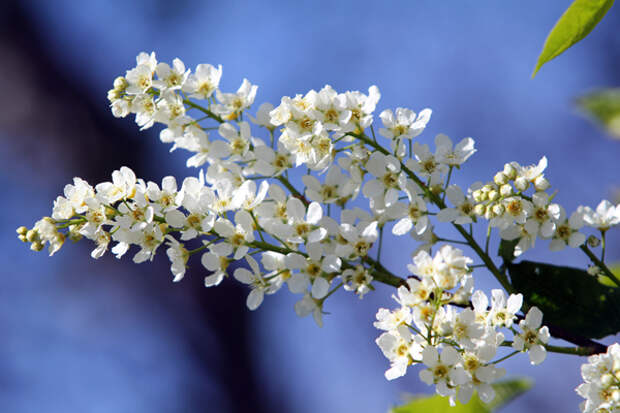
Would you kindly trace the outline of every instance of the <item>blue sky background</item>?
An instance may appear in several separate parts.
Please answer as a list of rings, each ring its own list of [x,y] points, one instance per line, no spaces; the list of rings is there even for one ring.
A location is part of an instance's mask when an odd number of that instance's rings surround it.
[[[256,102],[278,103],[281,97],[331,85],[337,90],[363,90],[376,83],[383,94],[376,111],[399,106],[434,109],[431,122],[419,140],[431,143],[435,133],[444,132],[456,140],[472,135],[479,150],[454,179],[463,186],[490,178],[506,162],[535,163],[544,154],[550,159],[546,176],[558,192],[556,199],[570,211],[580,204],[596,206],[601,198],[609,198],[619,179],[620,142],[610,140],[575,111],[574,97],[597,87],[619,85],[619,14],[616,6],[587,39],[546,66],[533,81],[529,77],[548,31],[571,1],[421,1],[205,2],[185,0],[175,2],[43,1],[24,1],[60,66],[105,110],[105,95],[115,77],[133,66],[138,51],[155,51],[162,62],[179,56],[190,68],[199,63],[223,64],[222,90],[236,90],[244,76],[259,86]],[[218,397],[207,372],[186,361],[183,350],[169,333],[166,309],[140,306],[141,297],[103,282],[94,292],[73,284],[83,272],[103,277],[134,277],[133,285],[151,282],[148,276],[137,274],[129,260],[102,267],[88,258],[86,250],[68,247],[52,259],[31,253],[14,238],[14,228],[49,213],[53,199],[77,172],[58,166],[43,177],[34,177],[10,150],[0,152],[6,211],[0,219],[0,260],[7,264],[7,274],[0,281],[0,323],[8,333],[0,348],[0,366],[22,377],[18,390],[24,397],[0,398],[10,411],[29,412],[47,405],[47,411],[175,411],[178,389],[201,389]],[[406,393],[430,392],[412,369],[406,377],[388,383],[382,375],[388,364],[373,341],[379,333],[371,325],[378,307],[392,307],[391,289],[380,287],[362,301],[343,293],[328,302],[324,328],[318,329],[310,319],[298,320],[292,308],[296,298],[284,290],[268,299],[253,315],[252,344],[264,391],[276,399],[290,399],[297,412],[385,412]],[[580,383],[579,358],[552,354],[542,366],[530,367],[525,355],[505,364],[509,374],[535,378],[535,388],[503,411],[576,411],[580,398],[572,391]],[[186,153],[169,153],[152,132],[140,133],[135,127],[135,138],[152,141],[144,155],[161,175],[144,177],[155,181],[170,173],[180,177],[197,172],[184,169]],[[577,252],[549,253],[543,243],[525,258],[585,267],[587,259]],[[402,274],[411,257],[393,237],[385,246],[383,260],[388,268]],[[610,235],[609,259],[620,259],[618,230]],[[479,272],[476,285],[489,291],[495,285],[488,274]],[[109,324],[97,322],[99,314],[112,312],[123,315]],[[216,299],[217,288],[204,293],[205,299]],[[205,330],[205,348],[212,344]],[[113,300],[114,306],[96,304]],[[127,343],[139,343],[139,350]]]

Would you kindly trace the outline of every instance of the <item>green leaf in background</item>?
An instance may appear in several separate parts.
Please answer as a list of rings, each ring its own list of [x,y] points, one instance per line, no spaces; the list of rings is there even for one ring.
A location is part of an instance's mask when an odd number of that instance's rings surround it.
[[[515,257],[514,252],[517,245],[518,245],[519,239],[509,241],[501,239],[498,250],[498,255],[505,261],[512,262]]]
[[[420,413],[424,412],[441,413],[489,413],[494,411],[525,392],[532,387],[532,382],[527,379],[514,379],[502,381],[492,385],[496,392],[496,396],[492,402],[488,404],[483,403],[475,393],[469,402],[465,405],[458,402],[454,407],[450,407],[448,398],[437,395],[425,397],[417,397],[405,405],[393,408],[389,413]]]
[[[620,88],[611,88],[593,92],[578,98],[577,103],[579,108],[590,118],[604,127],[608,133],[615,137],[620,139]]]
[[[613,281],[608,277],[604,275],[598,275],[597,277],[599,282],[603,285],[610,287],[616,287],[616,285],[614,281]],[[620,277],[620,264],[616,263],[615,265],[608,266],[610,270],[616,277]]]
[[[567,49],[587,36],[605,15],[614,2],[614,0],[575,0],[563,14],[552,29],[547,38],[532,75],[532,79],[542,66],[562,53]]]
[[[620,329],[620,289],[603,285],[594,277],[579,269],[538,263],[529,261],[523,261],[517,264],[504,262],[509,271],[512,284],[516,290],[522,293],[528,306],[537,306],[544,314],[543,323],[548,323],[578,335],[590,338],[600,338],[617,333]]]

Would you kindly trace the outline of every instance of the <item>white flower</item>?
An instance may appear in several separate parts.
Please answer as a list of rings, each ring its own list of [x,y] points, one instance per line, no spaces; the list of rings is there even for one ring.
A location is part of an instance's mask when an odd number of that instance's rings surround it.
[[[461,361],[461,357],[457,351],[452,347],[445,347],[440,355],[436,347],[428,346],[423,350],[422,355],[423,362],[428,368],[419,372],[420,379],[425,383],[429,385],[436,384],[436,392],[442,396],[454,396],[456,392],[455,388],[468,380],[464,370],[459,364]]]
[[[222,93],[217,89],[216,94],[217,99],[220,103],[213,106],[213,112],[219,115],[226,120],[237,120],[239,117],[242,111],[250,107],[253,103],[257,92],[258,86],[251,84],[247,79],[243,79],[242,85],[239,88],[236,93]]]
[[[509,328],[513,325],[517,313],[521,308],[523,300],[523,294],[511,294],[506,301],[505,291],[498,289],[492,289],[492,304],[489,316],[491,323],[495,326],[503,326]]]
[[[186,271],[186,265],[189,258],[189,254],[182,244],[180,243],[170,235],[166,235],[167,243],[165,244],[169,247],[166,252],[171,262],[171,271],[174,276],[173,282],[178,282],[183,278]]]
[[[391,367],[385,373],[386,380],[392,380],[405,375],[407,367],[415,360],[420,361],[422,349],[420,342],[424,339],[419,336],[413,336],[406,326],[401,326],[396,329],[384,333],[379,336],[375,342],[379,347],[386,358],[390,361]]]
[[[463,347],[469,349],[473,349],[477,346],[473,341],[482,338],[485,332],[485,326],[476,320],[476,313],[471,309],[467,308],[453,318],[451,328],[454,339]]]
[[[618,378],[620,375],[620,346],[617,342],[609,346],[606,353],[590,356],[587,363],[581,366],[581,374],[584,382],[575,389],[580,396],[586,399],[580,406],[582,413],[616,412],[620,406],[620,382]]]
[[[400,218],[398,222],[393,226],[392,233],[395,235],[404,235],[408,233],[413,229],[416,234],[420,235],[424,233],[430,225],[430,221],[428,217],[426,203],[423,198],[411,192],[407,191],[407,193],[409,200],[409,204],[406,204],[398,202],[388,209],[388,214],[393,218]]]
[[[310,203],[307,209],[304,207],[302,201],[296,198],[290,198],[286,203],[288,217],[289,217],[287,226],[288,230],[281,235],[289,241],[295,243],[307,242],[308,243],[313,243],[321,241],[326,235],[326,230],[318,226],[323,214],[323,210],[319,203],[315,202]]]
[[[595,211],[588,207],[581,207],[578,209],[583,215],[583,221],[590,226],[598,229],[601,231],[606,231],[611,227],[620,224],[620,205],[614,207],[607,199],[600,202]]]
[[[88,210],[90,206],[89,201],[94,201],[95,193],[91,185],[77,176],[73,180],[73,185],[69,184],[64,187],[64,194],[67,200],[76,213],[82,213]]]
[[[439,176],[444,175],[449,168],[439,160],[436,154],[433,154],[427,144],[420,144],[419,142],[415,142],[413,146],[413,151],[415,155],[415,160],[410,158],[407,162],[408,169],[409,168],[426,178],[430,178],[434,176]]]
[[[144,65],[145,65],[150,68],[151,71],[154,71],[156,67],[157,63],[155,52],[152,52],[149,54],[145,52],[140,52],[136,57],[136,62],[137,66]]]
[[[430,119],[432,111],[429,109],[422,110],[416,117],[416,113],[409,109],[398,107],[394,113],[389,109],[384,110],[380,115],[385,127],[379,129],[379,134],[389,139],[410,139],[419,135],[425,128]]]
[[[167,212],[175,209],[180,206],[177,202],[177,195],[178,189],[176,179],[172,176],[167,176],[162,179],[161,190],[155,182],[147,182],[147,187],[146,194],[150,202],[153,202],[159,205],[158,212]]]
[[[459,167],[472,155],[476,152],[474,145],[474,140],[471,138],[465,138],[462,140],[453,148],[453,144],[450,138],[446,135],[442,134],[438,134],[435,138],[436,152],[435,156],[440,163],[455,167]]]
[[[184,149],[195,154],[186,161],[186,167],[197,167],[202,165],[207,162],[213,164],[230,155],[230,146],[227,141],[218,140],[210,141],[207,133],[194,124],[185,127],[182,136],[164,140],[162,137],[162,141],[173,141],[174,144],[170,151],[172,151],[178,148]]]
[[[550,249],[553,251],[559,251],[565,248],[566,245],[574,248],[578,247],[584,243],[586,239],[586,235],[578,231],[583,227],[584,223],[582,214],[578,211],[573,212],[568,219],[564,208],[560,206],[560,212],[556,222],[556,230],[550,245]]]
[[[310,281],[312,281],[312,297],[316,299],[320,299],[326,296],[329,291],[330,283],[327,279],[323,277],[323,271],[327,274],[340,272],[341,260],[334,255],[324,255],[321,243],[311,243],[306,245],[308,256],[307,258],[297,253],[288,253],[285,260],[286,267],[290,270],[301,270],[294,273],[288,283],[291,292],[296,293],[305,292]]]
[[[354,269],[349,268],[342,272],[341,276],[343,280],[344,284],[344,289],[348,291],[353,291],[362,299],[365,294],[370,291],[369,287],[371,282],[373,278],[367,270],[361,265],[356,265]]]
[[[56,226],[51,218],[47,217],[36,222],[32,230],[35,231],[37,240],[31,244],[31,249],[38,251],[42,249],[47,242],[49,245],[48,251],[50,256],[57,252],[62,246],[65,240],[65,236],[57,230]]]
[[[522,225],[526,223],[528,217],[530,217],[533,209],[533,206],[531,202],[518,196],[512,196],[502,200],[503,209],[504,211],[503,215],[491,219],[489,224],[493,227],[498,227],[501,231],[515,222]]]
[[[484,293],[484,292],[480,290],[476,290],[472,295],[471,299],[474,311],[476,316],[476,320],[481,323],[486,324],[488,320],[489,311],[488,310],[488,297]]]
[[[463,255],[463,251],[459,249],[454,248],[450,245],[444,245],[439,250],[433,259],[433,267],[434,271],[432,277],[437,286],[445,290],[449,290],[457,286],[469,272],[468,265],[474,263],[472,259]]]
[[[128,83],[126,90],[126,94],[135,95],[145,93],[152,85],[153,69],[146,64],[142,64],[132,69],[127,72],[125,77]]]
[[[226,274],[227,269],[230,263],[230,259],[225,256],[220,256],[209,251],[203,254],[201,258],[201,262],[204,267],[210,271],[214,273],[210,275],[205,277],[205,286],[207,287],[216,286],[220,284]]]
[[[295,304],[295,310],[296,314],[300,317],[304,317],[312,313],[314,320],[319,327],[323,327],[322,316],[322,301],[312,298],[310,294],[306,293],[302,299]]]
[[[439,211],[436,218],[441,222],[453,222],[462,225],[472,223],[475,215],[474,210],[475,202],[472,196],[473,192],[483,185],[480,182],[471,186],[468,191],[468,196],[466,197],[461,189],[456,185],[450,185],[446,190],[446,195],[448,199],[454,206],[454,208],[445,208]]]
[[[557,204],[550,203],[548,199],[550,197],[544,192],[537,192],[532,195],[533,208],[530,219],[538,225],[538,232],[542,238],[552,238],[556,229],[556,222],[560,216],[560,206]]]
[[[271,103],[262,103],[259,107],[255,118],[250,115],[248,116],[253,123],[266,128],[271,131],[272,131],[277,127],[273,124],[271,122],[270,112],[275,108]]]
[[[257,262],[250,256],[246,256],[245,258],[249,265],[252,271],[251,272],[244,268],[237,268],[233,274],[234,278],[241,282],[250,286],[251,287],[251,291],[248,296],[246,302],[247,307],[252,311],[258,308],[262,302],[265,293],[275,292],[270,289],[270,284],[262,277],[260,269]]]
[[[331,86],[326,85],[319,91],[314,100],[314,104],[316,111],[314,115],[323,124],[325,128],[331,131],[337,131],[341,130],[343,126],[347,124],[352,116],[352,111],[346,108],[347,100],[345,94],[338,94]]]
[[[278,142],[278,148],[276,152],[268,146],[264,145],[256,146],[253,152],[256,159],[253,168],[254,172],[265,177],[279,175],[293,166],[293,161],[290,154],[282,143]]]
[[[235,226],[229,220],[221,218],[215,222],[213,229],[217,234],[225,240],[214,245],[210,248],[212,252],[219,256],[227,256],[234,252],[233,260],[239,260],[245,256],[249,250],[248,243],[254,242],[254,224],[251,215],[246,210],[240,210],[236,212],[234,219],[236,224]]]
[[[515,188],[520,191],[524,191],[528,188],[529,184],[533,184],[537,191],[544,191],[550,186],[544,177],[543,173],[547,166],[547,158],[543,156],[537,165],[522,166],[515,162],[510,164],[516,172],[516,177],[514,181]]]
[[[164,241],[164,236],[159,226],[154,223],[150,223],[138,232],[133,232],[134,235],[129,237],[130,242],[141,247],[141,249],[133,258],[134,263],[140,263],[148,260],[152,261],[157,249]]]
[[[239,132],[231,123],[224,123],[220,124],[218,131],[221,136],[228,140],[229,144],[229,152],[238,157],[236,158],[243,158],[247,153],[250,147],[250,142],[252,138],[249,125],[246,121],[239,122]]]
[[[376,316],[377,321],[373,322],[374,327],[381,330],[388,331],[394,330],[403,325],[411,324],[413,319],[411,309],[406,306],[401,306],[401,307],[392,311],[384,308],[380,308],[377,313]],[[399,296],[401,293],[400,288],[399,290]]]
[[[123,166],[119,170],[115,170],[112,174],[112,182],[105,182],[98,184],[95,188],[97,194],[97,198],[103,203],[108,204],[112,204],[119,200],[127,198],[131,198],[135,195],[136,175],[130,168]]]
[[[489,363],[496,353],[496,347],[493,345],[484,345],[478,347],[473,351],[467,351],[462,356],[462,364],[470,379],[460,387],[458,394],[458,398],[461,403],[465,404],[470,400],[474,390],[477,390],[478,395],[483,402],[488,403],[495,397],[495,392],[491,384],[505,374],[505,369],[495,367],[495,365]]]
[[[306,188],[305,193],[310,200],[322,203],[333,203],[352,194],[354,190],[354,186],[349,177],[342,173],[342,171],[337,165],[331,165],[328,170],[325,181],[322,185],[317,178],[311,175],[306,175],[301,178]]]
[[[343,129],[353,131],[358,130],[362,130],[370,126],[373,120],[372,115],[381,96],[381,95],[377,86],[373,85],[368,89],[369,93],[366,95],[358,91],[350,91],[345,93],[347,101],[347,109],[351,111],[351,116],[348,125]]]
[[[528,351],[530,359],[532,365],[536,365],[542,363],[546,357],[546,351],[544,345],[548,342],[550,335],[547,326],[541,327],[543,314],[537,307],[532,307],[528,312],[525,319],[520,321],[519,326],[522,331],[520,334],[515,335],[512,346],[515,350],[522,351]]]
[[[340,224],[340,233],[344,242],[337,245],[335,253],[340,257],[350,259],[366,256],[369,250],[378,237],[377,222],[373,221],[374,222],[361,222],[356,226],[349,224]]]
[[[208,99],[218,87],[222,74],[222,67],[220,64],[217,69],[213,66],[209,64],[199,64],[196,68],[195,73],[189,76],[183,86],[182,90],[185,92],[190,94],[189,97],[203,99]]]
[[[186,71],[184,63],[179,59],[175,57],[172,68],[166,63],[159,63],[155,69],[158,79],[153,81],[153,86],[163,90],[164,89],[176,90],[181,88],[185,82],[189,74],[189,70]]]
[[[368,171],[375,179],[368,180],[361,191],[368,198],[384,198],[385,205],[389,206],[398,200],[399,192],[405,185],[406,179],[405,175],[401,170],[401,164],[393,155],[386,155],[377,151],[372,154],[366,165]]]

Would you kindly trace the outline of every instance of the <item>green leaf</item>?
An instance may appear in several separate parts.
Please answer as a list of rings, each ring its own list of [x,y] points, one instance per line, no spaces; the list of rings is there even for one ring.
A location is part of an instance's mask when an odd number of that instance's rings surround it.
[[[425,397],[417,397],[405,405],[393,408],[389,413],[420,413],[424,412],[441,413],[489,413],[494,411],[528,390],[532,387],[532,382],[527,379],[513,379],[503,381],[493,384],[493,387],[496,392],[496,396],[492,402],[488,404],[483,403],[475,393],[466,405],[456,402],[456,406],[450,407],[448,398],[437,395]]]
[[[606,286],[611,287],[617,288],[617,286],[613,280],[612,280],[608,277],[604,275],[598,275],[597,278],[598,278],[598,282]],[[620,264],[614,264],[616,265],[608,266],[608,267],[613,274],[617,277],[620,277]]]
[[[545,42],[532,75],[532,79],[542,66],[562,53],[573,45],[581,40],[589,34],[605,15],[614,2],[614,0],[575,0],[563,14],[552,29]]]
[[[517,245],[518,245],[519,239],[509,241],[501,239],[498,250],[498,256],[502,257],[504,261],[512,262],[515,257],[514,252]]]
[[[543,323],[548,323],[579,335],[590,338],[600,338],[617,333],[620,329],[620,289],[602,285],[595,277],[591,276],[585,271],[578,269],[526,261],[517,264],[504,262],[509,271],[512,284],[516,290],[522,293],[527,307],[536,305],[544,314]]]
[[[611,88],[593,92],[578,98],[577,103],[580,109],[591,119],[605,128],[608,133],[617,138],[620,138],[620,88]]]
[[[532,388],[533,384],[532,380],[524,378],[519,378],[517,379],[506,380],[495,383],[492,385],[496,393],[495,397],[488,405],[492,412],[500,408]]]

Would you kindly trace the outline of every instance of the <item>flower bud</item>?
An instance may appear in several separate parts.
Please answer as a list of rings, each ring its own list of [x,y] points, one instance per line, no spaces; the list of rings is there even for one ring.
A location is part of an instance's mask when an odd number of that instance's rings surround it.
[[[482,204],[476,204],[474,208],[474,213],[479,216],[483,216],[485,212],[486,207]]]
[[[39,241],[36,241],[31,244],[31,250],[36,251],[40,251],[44,248],[44,244]]]
[[[549,182],[543,177],[539,176],[535,179],[534,183],[535,189],[538,191],[543,191],[547,190],[550,186]]]
[[[485,211],[484,215],[485,219],[489,220],[495,217],[495,215],[493,212],[493,208],[490,206],[488,206]]]
[[[506,184],[509,181],[507,175],[502,172],[498,172],[494,177],[494,182],[499,186]]]
[[[26,236],[24,235],[18,235],[18,239],[23,242],[26,243],[24,242],[28,242]]]
[[[118,77],[114,79],[113,85],[114,89],[121,91],[125,89],[126,88],[128,84],[126,79],[122,76],[118,76]]]
[[[620,391],[619,389],[615,389],[612,393],[611,397],[616,403],[620,402]]]
[[[16,231],[18,235],[26,235],[26,234],[28,230],[29,229],[24,226],[20,226]]]
[[[486,193],[484,192],[480,189],[473,191],[472,195],[473,199],[477,202],[482,202],[486,200]]]
[[[514,182],[515,187],[518,191],[522,192],[528,189],[529,183],[524,177],[517,177]]]
[[[600,239],[593,235],[590,235],[587,240],[587,243],[589,247],[595,248],[599,246],[600,244]]]
[[[438,195],[442,193],[443,189],[441,185],[433,185],[429,187],[429,190],[436,195]]]
[[[488,199],[492,201],[496,201],[499,197],[500,195],[498,191],[496,190],[490,190],[488,194]]]
[[[33,230],[28,230],[25,236],[27,241],[30,242],[34,242],[38,236],[37,231]]]
[[[115,89],[110,89],[107,93],[107,98],[111,103],[119,99],[120,97],[120,93]]]
[[[504,166],[503,172],[509,180],[513,180],[516,178],[517,172],[515,167],[508,163],[507,162]]]
[[[493,206],[493,212],[495,215],[496,216],[500,216],[504,214],[505,210],[504,204],[498,203]]]
[[[503,197],[507,197],[513,194],[513,190],[512,186],[508,184],[505,184],[500,187],[500,195]]]
[[[76,242],[80,241],[83,237],[83,235],[76,231],[73,231],[73,230],[68,233],[68,237],[72,242]]]
[[[614,379],[612,375],[610,373],[606,373],[601,376],[601,384],[605,387],[606,387],[613,383]]]

